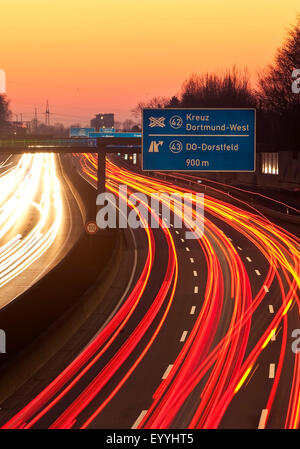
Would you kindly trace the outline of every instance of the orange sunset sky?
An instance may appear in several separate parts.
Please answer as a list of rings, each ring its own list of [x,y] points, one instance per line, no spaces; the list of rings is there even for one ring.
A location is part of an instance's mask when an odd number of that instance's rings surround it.
[[[183,81],[192,73],[228,68],[235,64],[241,68],[248,67],[254,80],[256,72],[272,62],[275,50],[282,43],[287,28],[294,23],[300,8],[299,0],[104,0],[0,0],[0,67],[7,72],[7,91],[13,113],[23,113],[23,120],[33,119],[34,107],[38,108],[39,120],[44,120],[45,103],[48,97],[52,114],[50,122],[76,123],[87,124],[96,112],[115,112],[117,121],[128,118],[138,101],[144,101],[154,96],[169,96],[179,92]]]

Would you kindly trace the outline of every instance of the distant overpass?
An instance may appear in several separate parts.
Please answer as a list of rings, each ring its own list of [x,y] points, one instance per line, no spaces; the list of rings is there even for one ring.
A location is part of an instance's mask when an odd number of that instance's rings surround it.
[[[84,139],[80,138],[52,139],[32,139],[0,140],[0,154],[8,154],[38,153],[47,152],[64,154],[71,153],[98,153],[98,193],[105,191],[105,176],[106,154],[111,153],[122,153],[129,154],[141,152],[141,137],[123,137],[117,137],[116,132],[113,137],[108,136],[96,138],[88,138]]]
[[[42,152],[67,153],[74,152],[74,148],[78,152],[91,152],[93,148],[97,151],[97,139],[69,139],[33,139],[35,140],[28,139],[4,140],[0,140],[0,154],[7,153],[11,154],[32,153]]]
[[[74,152],[79,153],[94,152],[98,152],[99,149],[112,153],[118,152],[135,153],[139,153],[141,150],[141,137],[102,137],[100,138],[90,138],[84,139],[80,138],[52,139],[33,139],[0,140],[0,154],[8,153],[13,154],[49,152],[56,153],[67,153]]]

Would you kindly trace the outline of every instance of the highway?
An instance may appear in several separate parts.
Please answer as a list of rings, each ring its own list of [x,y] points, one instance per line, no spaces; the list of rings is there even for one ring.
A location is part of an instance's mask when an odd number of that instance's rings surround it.
[[[5,306],[35,283],[60,261],[75,243],[79,236],[84,218],[84,212],[73,194],[70,186],[63,174],[59,160],[54,154],[41,154],[24,154],[20,158],[12,157],[5,158],[0,166],[0,187],[1,191],[0,204],[0,307]]]
[[[132,276],[128,291],[109,320],[101,326],[91,341],[82,348],[79,343],[76,358],[56,374],[47,385],[18,410],[12,409],[11,416],[2,423],[2,428],[156,428],[298,428],[300,416],[300,355],[292,352],[291,332],[300,327],[299,311],[300,269],[300,238],[264,216],[249,202],[227,197],[222,186],[205,190],[203,223],[205,232],[200,238],[186,239],[186,228],[178,229],[173,225],[166,226],[160,214],[143,204],[159,227],[149,228],[143,218],[144,228],[132,230],[132,243],[138,257],[132,268]],[[189,183],[173,182],[166,174],[165,179],[135,173],[111,159],[107,164],[107,190],[118,195],[119,184],[125,184],[134,197],[137,192],[155,196],[163,192],[179,196],[185,193],[194,194],[190,202],[189,217],[194,216],[195,194],[205,188],[190,177]],[[92,154],[74,155],[78,167],[85,178],[96,185],[97,157]],[[174,217],[182,215],[179,199],[171,204],[166,202]],[[135,206],[126,199],[130,210]],[[197,235],[201,234],[200,229],[194,229]]]

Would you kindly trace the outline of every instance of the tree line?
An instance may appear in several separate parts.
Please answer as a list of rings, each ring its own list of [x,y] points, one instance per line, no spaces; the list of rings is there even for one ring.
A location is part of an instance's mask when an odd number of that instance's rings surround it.
[[[257,142],[271,145],[275,148],[300,151],[300,13],[295,25],[288,30],[287,35],[282,47],[277,49],[273,64],[269,65],[262,73],[258,74],[256,87],[252,87],[248,70],[241,71],[235,66],[231,69],[215,73],[193,74],[184,82],[180,94],[170,98],[156,97],[147,102],[140,102],[133,111],[135,116],[140,115],[141,110],[146,107],[151,108],[257,108]]]

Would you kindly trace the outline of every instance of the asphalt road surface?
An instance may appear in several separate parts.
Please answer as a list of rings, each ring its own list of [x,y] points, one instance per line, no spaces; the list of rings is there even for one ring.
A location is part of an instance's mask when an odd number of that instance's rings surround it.
[[[119,196],[119,184],[126,185],[131,198],[124,198],[130,211],[138,200],[158,227],[146,227],[145,217],[139,217],[145,228],[132,230],[132,247],[136,253],[126,294],[120,301],[113,315],[105,324],[101,323],[95,336],[84,346],[76,339],[76,357],[67,363],[57,363],[47,383],[41,388],[37,386],[23,399],[20,392],[1,405],[0,422],[4,428],[228,428],[299,428],[300,386],[300,355],[292,351],[292,331],[299,329],[300,239],[262,215],[252,204],[229,197],[222,189],[206,190],[192,179],[190,185],[141,175],[111,161],[107,165],[107,190]],[[96,182],[96,156],[88,154],[76,157],[76,163],[83,175],[92,183]],[[147,208],[149,196],[158,197],[163,192],[160,201],[171,211],[169,224],[164,225],[164,213]],[[188,239],[186,232],[190,227],[192,218],[197,218],[194,230],[196,238]],[[203,201],[195,192],[204,192],[204,217],[194,208]],[[175,226],[175,217],[186,218],[185,227]],[[189,194],[183,214],[180,199],[184,193]],[[173,203],[168,202],[167,194],[177,194]]]
[[[0,166],[0,186],[1,190],[0,207],[0,307],[4,306],[30,287],[57,264],[76,242],[81,231],[84,215],[76,199],[76,195],[64,174],[61,168],[59,159],[53,154],[26,154],[18,158],[6,158]]]

